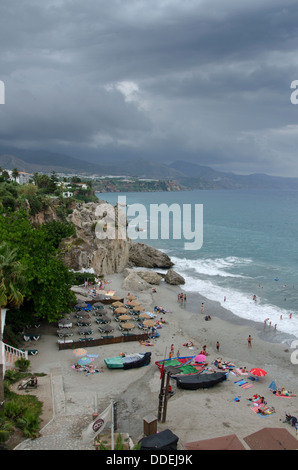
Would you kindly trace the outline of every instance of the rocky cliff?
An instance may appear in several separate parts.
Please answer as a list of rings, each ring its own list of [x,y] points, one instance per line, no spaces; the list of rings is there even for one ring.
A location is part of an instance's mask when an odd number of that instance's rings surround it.
[[[121,220],[121,208],[115,205],[115,208],[104,201],[98,201],[98,203],[77,204],[73,211],[69,216],[69,220],[74,224],[76,231],[76,237],[71,237],[63,241],[62,249],[64,261],[69,268],[78,271],[84,269],[93,269],[95,274],[100,275],[111,274],[117,272],[121,272],[127,267],[131,268],[135,266],[149,268],[171,268],[173,264],[168,256],[162,252],[142,243],[135,243],[126,236],[125,226],[118,224],[118,220]],[[107,213],[114,215],[116,223],[112,225],[116,228],[113,238],[98,238],[98,234],[103,232],[109,229],[106,222],[113,222],[112,218],[107,216]],[[98,227],[103,227],[103,231],[98,232]]]

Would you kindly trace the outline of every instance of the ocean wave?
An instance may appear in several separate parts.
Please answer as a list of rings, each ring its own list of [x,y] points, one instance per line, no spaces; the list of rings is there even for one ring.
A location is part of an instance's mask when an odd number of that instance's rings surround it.
[[[258,298],[256,303],[253,299],[253,296],[239,291],[235,289],[219,286],[209,280],[196,279],[190,275],[186,275],[180,271],[178,272],[185,277],[184,291],[189,292],[198,292],[203,296],[210,300],[219,302],[221,306],[229,310],[238,317],[244,319],[263,323],[265,319],[269,319],[267,323],[271,322],[272,328],[277,324],[277,330],[288,334],[292,334],[298,337],[298,316],[296,311],[290,320],[289,311],[272,304],[267,303],[263,303],[261,298]],[[205,313],[212,315],[212,312]]]
[[[243,275],[227,271],[229,269],[252,263],[252,260],[247,258],[239,258],[231,256],[224,258],[218,258],[214,259],[210,258],[191,260],[192,259],[183,258],[183,259],[172,256],[171,258],[177,268],[183,271],[183,273],[187,274],[187,271],[192,271],[198,274],[203,274],[209,276],[233,277],[238,278],[245,278],[248,277]]]

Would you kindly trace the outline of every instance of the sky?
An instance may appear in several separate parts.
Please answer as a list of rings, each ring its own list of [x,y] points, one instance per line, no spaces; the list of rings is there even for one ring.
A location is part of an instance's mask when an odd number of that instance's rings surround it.
[[[166,163],[182,160],[210,166],[218,170],[245,174],[254,173],[298,177],[298,106],[293,98],[291,84],[298,79],[298,2],[293,0],[52,0],[2,0],[0,8],[0,81],[4,84],[5,102],[0,104],[0,146],[11,146],[28,149],[46,149],[95,162],[140,157]]]

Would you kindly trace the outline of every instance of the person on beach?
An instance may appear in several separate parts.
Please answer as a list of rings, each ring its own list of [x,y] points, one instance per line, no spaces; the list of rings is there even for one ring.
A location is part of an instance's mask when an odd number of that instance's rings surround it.
[[[171,350],[170,348],[171,356],[171,358],[174,354],[174,346],[175,345],[171,344]]]
[[[219,352],[220,346],[219,340],[218,342],[217,340],[216,347],[217,352]]]
[[[251,347],[252,346],[252,342],[251,344],[252,341],[252,338],[250,334],[248,337],[248,346]]]
[[[205,312],[204,311],[204,303],[202,303],[201,306],[201,313]]]

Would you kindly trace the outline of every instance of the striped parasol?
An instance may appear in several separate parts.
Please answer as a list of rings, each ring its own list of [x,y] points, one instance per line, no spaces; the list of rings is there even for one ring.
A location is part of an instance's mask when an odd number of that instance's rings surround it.
[[[77,356],[81,356],[79,357],[86,356],[87,352],[87,350],[83,348],[78,348],[73,351],[73,353]]]

